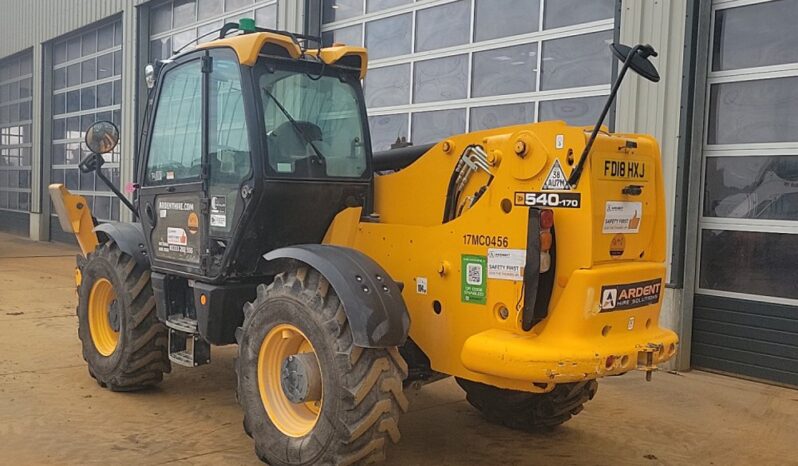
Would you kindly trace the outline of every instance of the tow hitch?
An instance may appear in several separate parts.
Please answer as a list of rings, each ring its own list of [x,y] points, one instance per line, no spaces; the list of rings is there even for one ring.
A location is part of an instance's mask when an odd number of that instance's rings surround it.
[[[645,378],[647,382],[650,382],[652,378],[652,373],[657,370],[657,366],[654,363],[654,353],[660,353],[664,350],[664,346],[661,344],[650,343],[638,353],[638,370],[645,371]]]

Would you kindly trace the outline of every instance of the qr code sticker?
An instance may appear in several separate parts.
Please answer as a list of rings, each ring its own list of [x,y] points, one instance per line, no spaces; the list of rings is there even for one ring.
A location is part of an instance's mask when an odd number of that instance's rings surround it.
[[[482,264],[476,263],[468,263],[467,266],[467,276],[466,280],[467,284],[472,285],[481,285],[483,280],[483,269]]]

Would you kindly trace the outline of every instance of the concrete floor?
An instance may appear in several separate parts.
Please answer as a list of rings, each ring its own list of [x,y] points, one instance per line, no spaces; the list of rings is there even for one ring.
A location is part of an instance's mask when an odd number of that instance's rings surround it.
[[[141,393],[123,394],[103,390],[90,379],[80,353],[76,327],[73,267],[76,250],[64,246],[36,243],[0,233],[0,464],[258,464],[251,443],[241,427],[242,414],[235,400],[232,363],[235,347],[214,348],[213,364],[192,370],[177,366],[159,387]],[[657,373],[649,384],[639,372],[601,381],[597,397],[572,421],[548,434],[523,434],[487,423],[464,400],[463,394],[451,379],[437,382],[411,395],[411,411],[401,419],[402,441],[389,451],[388,465],[602,465],[607,464],[798,465],[798,391],[700,372],[681,374]]]

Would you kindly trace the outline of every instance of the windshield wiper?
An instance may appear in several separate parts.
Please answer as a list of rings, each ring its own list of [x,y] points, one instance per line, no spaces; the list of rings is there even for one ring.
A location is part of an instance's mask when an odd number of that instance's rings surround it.
[[[298,123],[271,92],[263,86],[261,90],[275,103],[291,124],[292,128],[300,135],[305,142],[309,144],[319,159],[323,161],[325,158],[309,137],[304,133]]]

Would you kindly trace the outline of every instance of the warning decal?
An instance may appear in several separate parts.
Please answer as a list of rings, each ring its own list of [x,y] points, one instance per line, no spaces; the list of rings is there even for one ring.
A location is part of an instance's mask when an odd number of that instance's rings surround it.
[[[659,279],[645,281],[626,284],[603,286],[601,290],[601,297],[600,306],[601,312],[608,312],[635,308],[657,303],[659,300],[662,280]]]
[[[570,190],[571,188],[567,181],[567,178],[558,159],[555,159],[554,163],[542,187],[542,190]]]
[[[226,198],[222,196],[211,196],[211,202],[210,223],[212,227],[226,228]]]
[[[424,277],[418,276],[420,277],[416,277],[416,292],[419,294],[426,295],[428,292],[428,281],[426,277]]]

